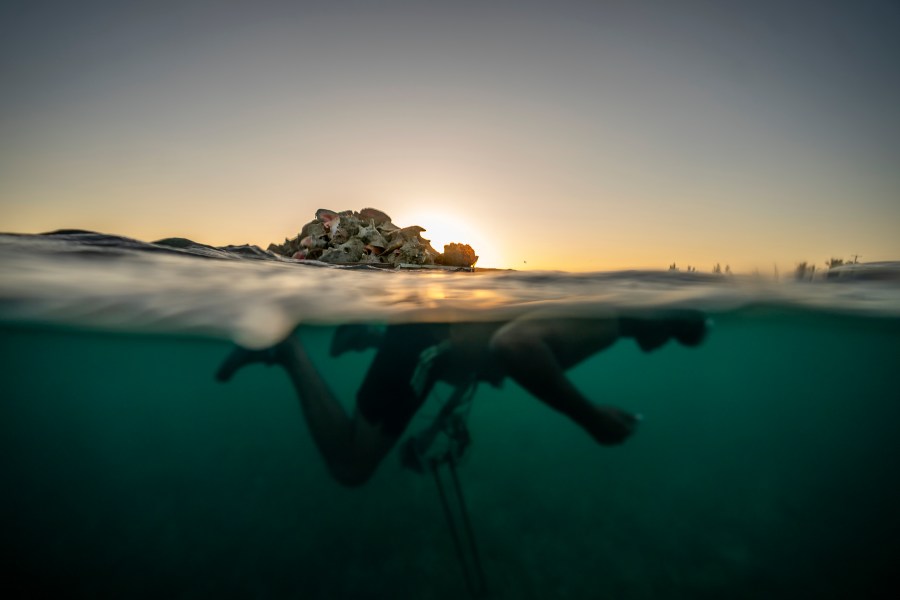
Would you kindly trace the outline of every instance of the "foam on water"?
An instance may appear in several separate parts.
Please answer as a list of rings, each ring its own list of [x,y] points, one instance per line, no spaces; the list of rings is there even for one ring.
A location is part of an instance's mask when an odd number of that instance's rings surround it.
[[[62,324],[118,330],[201,334],[228,339],[249,347],[264,347],[284,338],[297,324],[329,324],[353,321],[419,321],[502,320],[531,311],[587,316],[614,311],[688,306],[712,312],[767,305],[879,316],[900,316],[900,263],[861,265],[835,272],[843,277],[815,282],[776,281],[758,276],[723,276],[661,271],[632,271],[577,274],[558,272],[479,271],[474,273],[410,272],[342,268],[282,259],[251,246],[215,248],[182,239],[150,244],[120,237],[82,232],[64,232],[50,235],[0,235],[0,321]]]

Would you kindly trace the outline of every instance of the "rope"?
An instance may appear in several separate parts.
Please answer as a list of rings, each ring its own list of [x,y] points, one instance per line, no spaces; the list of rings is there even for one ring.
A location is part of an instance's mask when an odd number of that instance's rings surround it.
[[[450,531],[458,561],[461,567],[466,587],[472,597],[477,598],[484,596],[487,592],[486,578],[482,567],[473,529],[469,518],[467,508],[455,467],[456,462],[453,455],[449,453],[443,457],[432,459],[430,463],[432,473]],[[450,472],[456,495],[456,500],[464,531],[466,535],[471,558],[467,559],[457,522],[449,503],[439,472],[441,466],[446,463]]]
[[[487,592],[487,586],[473,529],[456,467],[459,460],[468,447],[470,439],[467,423],[478,382],[474,378],[456,387],[430,425],[418,434],[408,439],[401,449],[401,459],[404,465],[420,473],[424,472],[426,466],[430,468],[451,535],[456,555],[462,569],[466,588],[473,598],[483,597]],[[458,524],[439,471],[446,464],[452,481],[460,524]],[[442,433],[448,444],[440,451],[436,451],[431,447]],[[466,537],[464,545],[461,533]]]
[[[469,517],[467,507],[458,476],[456,468],[456,462],[454,457],[450,455],[449,464],[449,468],[457,495],[457,500],[468,540],[474,568],[477,578],[477,583],[475,595],[483,594],[487,592],[487,587],[485,575],[482,566],[473,529]]]

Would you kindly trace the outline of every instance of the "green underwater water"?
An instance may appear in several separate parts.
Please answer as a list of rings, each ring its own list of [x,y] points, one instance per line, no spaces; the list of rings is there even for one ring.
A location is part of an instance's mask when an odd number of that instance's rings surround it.
[[[622,447],[605,448],[508,381],[501,389],[480,387],[469,421],[474,441],[460,471],[492,598],[875,598],[885,586],[895,586],[900,544],[900,385],[900,320],[853,317],[798,310],[749,310],[720,314],[706,344],[692,349],[671,345],[647,355],[626,339],[569,372],[574,382],[592,398],[644,414],[638,433]],[[333,482],[319,459],[285,374],[257,364],[242,370],[230,384],[216,383],[212,374],[231,347],[227,342],[197,337],[117,334],[9,324],[0,329],[0,507],[5,597],[186,598],[465,598],[466,588],[432,479],[402,468],[394,452],[367,486],[349,490]],[[309,326],[298,333],[337,394],[350,406],[373,352],[328,358],[329,328]],[[413,420],[411,432],[428,425],[426,416]],[[438,405],[432,400],[420,413],[433,416]]]

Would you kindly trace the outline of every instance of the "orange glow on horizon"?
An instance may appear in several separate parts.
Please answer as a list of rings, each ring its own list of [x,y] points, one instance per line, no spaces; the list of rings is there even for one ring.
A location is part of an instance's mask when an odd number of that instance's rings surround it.
[[[439,211],[426,210],[404,213],[394,218],[394,223],[401,226],[418,225],[425,229],[422,236],[430,241],[432,246],[439,252],[443,252],[445,245],[452,243],[469,244],[474,250],[479,259],[476,266],[480,267],[501,268],[507,268],[501,249],[503,240],[491,238],[491,232],[484,228],[484,223],[479,223],[473,218],[463,218]]]

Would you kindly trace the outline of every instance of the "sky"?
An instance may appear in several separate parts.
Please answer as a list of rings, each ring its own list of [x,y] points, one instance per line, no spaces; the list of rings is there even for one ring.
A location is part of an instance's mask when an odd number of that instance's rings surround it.
[[[437,249],[452,241],[472,244],[485,267],[581,271],[694,265],[703,272],[726,263],[738,272],[859,255],[861,262],[900,259],[900,5],[895,1],[522,1],[215,2],[3,1],[0,5],[0,231],[34,233],[63,228],[90,229],[148,240],[179,236],[214,245],[250,243],[263,246],[294,236],[318,209],[383,209],[401,226],[421,224]]]

